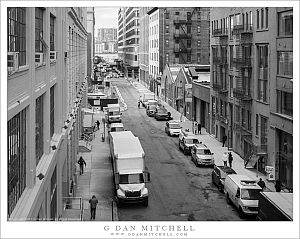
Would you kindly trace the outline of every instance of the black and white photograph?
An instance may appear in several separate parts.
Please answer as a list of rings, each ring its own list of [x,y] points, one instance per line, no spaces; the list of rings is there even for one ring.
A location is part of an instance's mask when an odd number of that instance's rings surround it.
[[[228,1],[209,1],[2,1],[1,6],[1,224],[3,238],[264,238],[299,238],[299,94],[293,92],[299,92],[299,1]]]

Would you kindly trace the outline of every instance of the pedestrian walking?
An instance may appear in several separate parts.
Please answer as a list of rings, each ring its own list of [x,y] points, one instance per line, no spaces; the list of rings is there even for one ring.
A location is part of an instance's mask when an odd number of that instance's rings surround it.
[[[228,152],[224,152],[223,155],[223,159],[224,167],[227,167],[228,156]]]
[[[194,121],[194,134],[196,135],[198,130],[196,129],[198,129],[198,125],[197,121]]]
[[[201,134],[201,130],[202,126],[201,128],[201,123],[198,123],[198,134]]]
[[[223,143],[222,147],[224,147],[227,140],[227,136],[225,135],[224,134],[222,141],[223,139]]]
[[[95,195],[93,195],[91,199],[89,201],[90,205],[91,219],[91,220],[93,219],[95,220],[96,213],[96,209],[97,207],[98,201]]]
[[[229,167],[232,168],[232,165],[233,157],[231,152],[229,152],[228,157]]]
[[[97,119],[96,124],[99,131],[100,128],[100,121],[98,120]]]
[[[257,183],[262,189],[263,191],[266,187],[266,185],[265,182],[261,179],[263,178],[260,178],[258,183]]]
[[[281,181],[280,180],[276,180],[275,186],[276,192],[281,192]]]
[[[83,169],[85,164],[86,167],[86,163],[82,156],[81,155],[78,161],[78,163],[80,167],[80,175],[84,173],[84,169]]]

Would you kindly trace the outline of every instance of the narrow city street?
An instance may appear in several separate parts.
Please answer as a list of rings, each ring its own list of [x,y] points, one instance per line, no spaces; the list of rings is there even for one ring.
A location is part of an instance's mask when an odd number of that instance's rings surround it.
[[[133,220],[144,221],[164,220],[169,221],[181,221],[194,220],[198,221],[225,220],[241,220],[233,207],[227,204],[225,198],[211,182],[211,168],[197,168],[191,161],[190,156],[185,156],[178,148],[178,137],[168,137],[164,131],[165,121],[157,121],[152,117],[147,116],[143,107],[139,109],[137,105],[139,94],[135,88],[127,81],[124,78],[114,79],[114,84],[118,87],[128,107],[127,111],[123,112],[123,122],[125,129],[132,131],[140,140],[146,155],[146,166],[151,174],[151,181],[148,186],[149,188],[149,206],[145,207],[137,205],[127,206],[119,209],[119,218],[123,221],[129,221]]]

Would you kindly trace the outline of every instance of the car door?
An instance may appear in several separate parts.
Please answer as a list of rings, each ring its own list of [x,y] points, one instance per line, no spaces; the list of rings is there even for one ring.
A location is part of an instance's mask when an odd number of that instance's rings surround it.
[[[169,133],[169,123],[167,121],[165,128],[165,132],[168,133]]]

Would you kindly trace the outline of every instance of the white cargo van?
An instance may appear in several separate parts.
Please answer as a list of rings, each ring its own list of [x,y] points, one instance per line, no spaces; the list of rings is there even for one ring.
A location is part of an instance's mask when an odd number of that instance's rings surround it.
[[[232,175],[228,175],[225,179],[224,187],[224,191],[226,196],[226,199],[229,204],[233,202],[233,205],[237,207],[240,217],[242,218],[246,215],[258,215],[258,203],[259,195],[262,190],[255,180],[252,179],[245,175],[233,174]]]
[[[109,126],[108,131],[111,132],[117,132],[124,131],[124,127],[122,123],[111,123]]]

